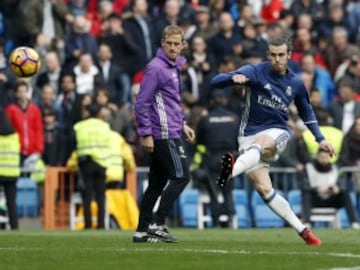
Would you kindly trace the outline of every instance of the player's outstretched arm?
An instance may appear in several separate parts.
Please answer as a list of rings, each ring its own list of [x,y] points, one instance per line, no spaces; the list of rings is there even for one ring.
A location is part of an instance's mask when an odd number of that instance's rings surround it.
[[[230,72],[232,73],[220,73],[214,76],[212,80],[211,81],[211,86],[214,88],[223,88],[237,84],[243,84],[248,82],[249,80],[245,75],[236,73],[234,72]]]

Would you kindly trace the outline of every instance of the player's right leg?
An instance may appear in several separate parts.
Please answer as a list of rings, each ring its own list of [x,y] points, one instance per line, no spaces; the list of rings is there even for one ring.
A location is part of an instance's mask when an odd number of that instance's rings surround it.
[[[220,174],[217,179],[217,182],[219,186],[224,187],[231,177],[234,164],[235,160],[235,158],[233,154],[229,152],[228,152],[224,154],[221,159],[221,165]]]
[[[292,210],[288,202],[279,194],[273,189],[271,181],[269,174],[269,167],[262,167],[248,173],[248,177],[253,183],[254,187],[263,199],[268,205],[277,215],[285,220],[289,225],[293,227],[308,245],[321,245],[321,240],[309,229],[302,223]]]
[[[171,235],[168,228],[165,223],[167,217],[171,209],[181,193],[188,183],[190,179],[190,175],[188,163],[186,155],[183,151],[184,147],[182,141],[179,139],[170,139],[168,140],[155,141],[155,146],[157,150],[156,157],[157,162],[162,172],[162,176],[169,180],[167,185],[162,191],[158,209],[154,215],[154,222],[149,225],[147,232],[152,235],[159,237],[165,240],[165,242],[171,243],[175,243],[179,242],[176,238]]]

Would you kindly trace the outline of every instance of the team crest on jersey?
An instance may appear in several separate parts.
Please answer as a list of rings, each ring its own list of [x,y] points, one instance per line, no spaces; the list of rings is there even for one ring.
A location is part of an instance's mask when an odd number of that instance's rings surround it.
[[[287,96],[291,96],[292,94],[292,90],[291,86],[287,86],[286,91],[285,89],[285,93]]]
[[[268,84],[265,84],[264,89],[271,90],[272,89],[270,83],[266,83]]]
[[[175,83],[179,82],[178,81],[178,76],[176,72],[172,72],[172,74],[171,75]]]

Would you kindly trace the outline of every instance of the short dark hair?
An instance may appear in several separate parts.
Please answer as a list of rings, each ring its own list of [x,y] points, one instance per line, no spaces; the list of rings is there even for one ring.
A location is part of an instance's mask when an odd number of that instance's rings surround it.
[[[91,118],[92,117],[97,117],[98,115],[101,110],[102,106],[96,103],[92,103],[87,105],[86,104],[85,108],[88,112]]]
[[[14,89],[16,93],[17,91],[21,86],[25,86],[27,89],[28,91],[29,89],[29,85],[24,81],[18,81],[15,85]]]
[[[273,38],[268,41],[268,49],[270,45],[275,46],[287,45],[288,51],[292,51],[293,47],[293,43],[291,37],[285,35],[283,36]]]

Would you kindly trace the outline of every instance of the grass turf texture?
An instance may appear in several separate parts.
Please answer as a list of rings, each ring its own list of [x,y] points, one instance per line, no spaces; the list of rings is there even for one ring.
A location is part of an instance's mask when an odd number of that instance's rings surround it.
[[[132,232],[114,231],[83,231],[79,232],[61,231],[48,232],[34,231],[0,231],[0,270],[7,270],[24,269],[29,270],[65,270],[88,270],[92,269],[101,270],[113,269],[136,270],[166,270],[189,269],[193,270],[270,269],[297,269],[301,270],[324,269],[360,269],[360,232],[356,230],[336,230],[329,229],[315,230],[324,243],[321,247],[306,246],[292,229],[252,229],[248,230],[214,229],[199,230],[191,229],[172,229],[171,232],[182,241],[176,244],[160,243],[152,244],[132,243]]]

